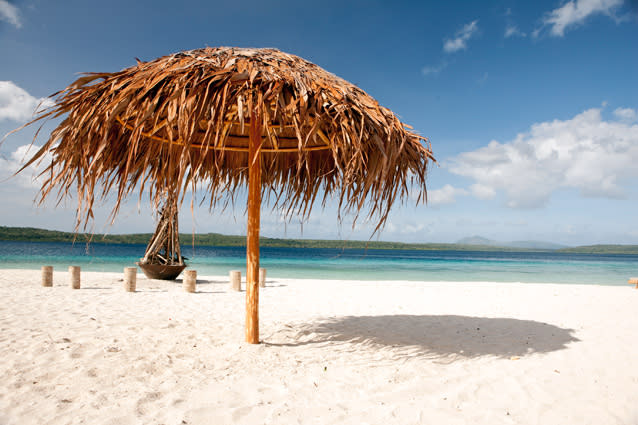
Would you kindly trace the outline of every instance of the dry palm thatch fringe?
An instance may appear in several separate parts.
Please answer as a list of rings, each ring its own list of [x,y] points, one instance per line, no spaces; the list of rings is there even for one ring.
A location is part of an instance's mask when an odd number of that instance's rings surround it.
[[[42,175],[48,176],[41,190],[42,201],[58,186],[60,199],[75,189],[78,199],[78,226],[90,220],[95,199],[104,199],[113,188],[117,194],[112,216],[116,214],[123,199],[138,189],[140,198],[145,188],[149,186],[152,201],[156,207],[169,192],[182,197],[187,188],[206,187],[211,209],[223,199],[227,202],[237,188],[248,182],[248,129],[254,104],[262,121],[262,195],[284,211],[288,217],[295,213],[307,217],[320,192],[323,206],[332,197],[338,198],[339,214],[354,213],[356,218],[364,207],[369,207],[368,218],[378,222],[375,232],[384,225],[395,199],[407,199],[414,184],[419,201],[426,201],[426,173],[429,160],[434,160],[427,139],[408,129],[393,113],[357,87],[301,58],[272,49],[248,49],[223,47],[187,51],[144,62],[115,73],[88,73],[54,95],[56,104],[27,125],[46,119],[66,116],[27,165],[39,160],[49,151],[54,159]]]

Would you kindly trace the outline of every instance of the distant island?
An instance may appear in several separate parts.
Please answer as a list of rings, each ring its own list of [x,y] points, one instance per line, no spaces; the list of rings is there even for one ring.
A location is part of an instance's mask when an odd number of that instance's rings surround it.
[[[475,236],[462,239],[455,243],[409,243],[378,241],[361,241],[339,240],[260,238],[261,247],[313,248],[424,250],[459,251],[514,252],[549,252],[638,255],[638,245],[597,245],[573,247],[537,241],[499,242]],[[108,235],[65,232],[27,227],[10,227],[0,226],[0,240],[7,241],[54,242],[98,243],[119,244],[147,244],[151,237],[151,233],[123,234]],[[246,243],[246,236],[226,235],[215,233],[203,234],[180,234],[180,242],[184,247],[193,244],[197,246],[244,247]]]
[[[481,245],[501,247],[520,248],[525,249],[554,251],[570,247],[564,245],[542,241],[536,241],[532,240],[528,241],[523,241],[501,242],[492,240],[479,236],[473,236],[464,238],[456,242],[458,244],[477,245]]]

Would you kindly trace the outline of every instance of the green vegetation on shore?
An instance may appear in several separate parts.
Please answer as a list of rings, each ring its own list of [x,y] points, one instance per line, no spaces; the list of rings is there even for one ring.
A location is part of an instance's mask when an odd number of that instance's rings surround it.
[[[579,247],[564,248],[556,251],[556,252],[571,253],[603,254],[615,254],[638,255],[638,245],[610,245],[608,244],[604,245],[600,245],[578,246]]]
[[[316,248],[359,249],[406,249],[443,250],[518,251],[518,249],[504,248],[491,246],[448,244],[411,244],[394,242],[374,241],[315,240],[311,239],[285,239],[261,237],[260,246],[267,247]],[[70,242],[83,243],[89,240],[93,243],[128,244],[147,244],[151,237],[151,233],[106,235],[98,234],[90,235],[90,234],[55,231],[35,228],[9,227],[0,226],[0,240],[51,242]],[[185,246],[191,245],[194,241],[195,246],[231,246],[244,247],[246,243],[246,236],[223,235],[216,233],[207,233],[205,234],[180,234],[180,243]]]
[[[509,252],[553,252],[576,253],[609,254],[625,254],[638,255],[638,245],[600,245],[566,248],[556,250],[540,249],[532,249],[486,245],[431,243],[408,243],[377,241],[358,241],[303,239],[286,239],[261,237],[260,241],[261,247],[319,248],[356,249],[441,250]],[[22,227],[8,227],[0,226],[0,240],[11,241],[56,242],[69,242],[84,243],[90,240],[93,243],[126,244],[147,244],[151,237],[151,233],[106,235],[65,232],[34,228]],[[239,236],[225,235],[214,233],[204,234],[180,234],[180,241],[182,245],[187,246],[193,243],[197,246],[228,246],[244,247],[246,243],[246,236]]]

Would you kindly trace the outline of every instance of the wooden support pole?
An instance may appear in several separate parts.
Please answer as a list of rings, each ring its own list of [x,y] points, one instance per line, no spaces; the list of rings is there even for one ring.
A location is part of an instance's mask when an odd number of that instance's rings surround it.
[[[248,166],[249,174],[247,212],[247,268],[246,291],[246,311],[245,334],[246,343],[259,344],[259,241],[261,194],[261,119],[258,108],[258,102],[254,101],[250,120]]]
[[[263,287],[267,286],[265,285],[266,277],[266,268],[260,268],[259,271],[259,286],[263,288]]]
[[[53,266],[42,266],[41,270],[42,272],[42,286],[45,287],[52,287],[53,285]]]
[[[197,271],[195,270],[185,270],[183,276],[183,288],[185,292],[193,293],[196,292],[196,283]]]
[[[136,292],[136,283],[137,267],[124,267],[124,288],[126,292]]]
[[[230,286],[232,290],[239,291],[241,291],[241,271],[239,270],[233,270],[229,272],[229,274]]]
[[[74,289],[80,289],[81,284],[80,281],[80,266],[69,266],[69,283],[71,288]]]

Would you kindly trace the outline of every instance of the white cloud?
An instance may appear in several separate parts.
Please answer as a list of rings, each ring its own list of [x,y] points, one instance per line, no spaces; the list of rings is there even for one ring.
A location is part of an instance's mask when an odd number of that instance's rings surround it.
[[[467,190],[455,188],[449,184],[445,184],[442,188],[428,191],[428,204],[431,206],[435,206],[451,204],[456,202],[456,196],[463,196],[468,194]]]
[[[484,200],[493,199],[496,195],[496,190],[492,187],[477,183],[470,186],[470,189],[473,196],[479,199]]]
[[[521,37],[527,37],[527,34],[519,29],[517,25],[514,22],[512,16],[513,14],[511,8],[507,8],[505,12],[505,19],[506,25],[504,34],[504,38]]]
[[[449,39],[445,39],[443,48],[445,52],[452,53],[461,50],[465,50],[467,47],[467,41],[471,38],[477,33],[478,29],[478,20],[475,20],[463,26],[463,28],[456,33],[454,38]]]
[[[39,105],[40,110],[54,105],[54,102],[49,98],[36,98],[20,87],[9,81],[0,81],[0,121],[5,120],[12,120],[20,122],[26,121],[32,118]]]
[[[630,124],[638,120],[638,115],[637,111],[630,108],[616,108],[618,109],[614,110],[614,114],[617,118],[623,122]]]
[[[406,240],[406,235],[413,237],[420,234],[428,233],[431,223],[425,223],[421,221],[417,222],[410,220],[400,220],[400,223],[396,223],[390,219],[386,224],[385,228],[383,232],[384,236],[383,240]]]
[[[426,66],[422,68],[422,74],[425,76],[436,75],[438,74],[445,69],[448,65],[448,64],[445,60],[438,65],[434,66]]]
[[[482,76],[477,79],[477,83],[481,86],[483,86],[487,81],[489,76],[488,72],[484,72]]]
[[[6,0],[0,0],[0,19],[8,22],[13,25],[17,28],[21,28],[22,24],[20,18],[19,9],[15,6],[10,3]]]
[[[615,9],[622,5],[623,0],[570,0],[562,6],[551,11],[543,18],[543,27],[549,26],[551,35],[562,37],[566,30],[577,26],[583,24],[588,17],[598,14],[603,14],[611,16]],[[534,32],[538,35],[538,30]]]
[[[519,208],[536,208],[546,204],[554,191],[561,189],[577,189],[585,197],[621,198],[625,196],[623,185],[638,176],[638,127],[624,122],[602,120],[600,109],[589,109],[566,121],[555,120],[532,125],[530,131],[519,135],[508,143],[490,142],[487,146],[474,151],[462,153],[452,160],[450,169],[453,173],[471,178],[476,182],[471,187],[472,195],[482,199],[493,198],[498,191],[504,192],[508,206]],[[634,110],[622,110],[622,115],[630,115]]]
[[[526,33],[520,31],[518,27],[517,26],[512,24],[508,24],[506,27],[504,35],[505,38],[509,38],[518,36],[519,37],[526,37]]]
[[[18,147],[15,151],[10,154],[8,158],[0,155],[0,182],[14,181],[19,186],[25,188],[41,188],[41,181],[37,176],[51,163],[52,155],[48,152],[39,162],[32,164],[15,177],[14,175],[24,164],[28,159],[41,148],[36,145],[24,145]]]

